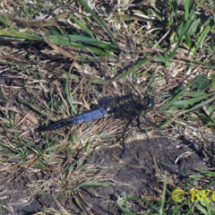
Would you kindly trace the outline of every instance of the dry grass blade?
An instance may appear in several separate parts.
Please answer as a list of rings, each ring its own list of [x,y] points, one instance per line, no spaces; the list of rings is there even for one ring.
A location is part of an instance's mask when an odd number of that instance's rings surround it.
[[[202,1],[119,1],[63,1],[1,1],[0,8],[0,181],[0,214],[122,214],[214,214],[215,207],[213,202],[199,201],[192,204],[190,190],[210,190],[215,186],[214,179],[215,106],[214,43],[214,2],[210,0]],[[45,127],[56,121],[90,112],[101,107],[101,101],[108,98],[121,98],[115,107],[107,104],[103,110],[117,109],[118,117],[112,117],[91,121],[49,132],[36,129],[41,125]],[[137,96],[139,104],[146,98],[153,98],[155,105],[154,109],[146,108],[132,121],[131,113],[137,113],[137,102],[122,101],[125,95]],[[177,203],[172,197],[176,188],[184,191],[185,198]],[[123,140],[126,149],[120,158]],[[200,191],[199,196],[205,196]]]

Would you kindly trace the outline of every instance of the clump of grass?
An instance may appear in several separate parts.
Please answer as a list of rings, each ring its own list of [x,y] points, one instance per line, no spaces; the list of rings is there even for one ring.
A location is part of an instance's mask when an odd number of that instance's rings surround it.
[[[208,165],[212,165],[214,161],[214,153],[211,149],[214,139],[214,97],[215,81],[213,60],[214,56],[213,46],[214,20],[213,2],[180,1],[158,2],[154,3],[149,1],[137,3],[130,1],[120,4],[112,2],[108,6],[99,1],[95,1],[88,5],[84,0],[65,3],[61,1],[49,2],[24,2],[20,3],[2,2],[0,10],[1,65],[0,88],[0,116],[1,124],[0,129],[1,181],[5,186],[18,180],[25,179],[32,192],[32,196],[46,192],[51,195],[53,185],[66,199],[70,195],[84,212],[84,201],[79,191],[84,187],[106,185],[99,177],[95,179],[93,174],[88,174],[89,170],[85,162],[87,157],[98,147],[112,143],[123,128],[123,122],[110,121],[108,125],[103,122],[84,125],[70,130],[66,129],[51,133],[35,133],[34,130],[40,123],[47,124],[51,121],[82,113],[88,110],[104,96],[123,95],[131,91],[137,91],[144,96],[147,92],[155,98],[156,105],[154,110],[149,115],[151,120],[159,126],[163,133],[177,138],[182,136],[192,144],[198,142],[205,143],[202,152],[209,160]],[[180,213],[177,207],[189,207],[189,214],[194,209],[203,213],[211,213],[212,205],[201,203],[191,204],[188,199],[180,206],[176,206],[168,197],[162,207],[164,212]],[[12,209],[3,200],[1,210],[1,214]],[[125,203],[125,208],[120,209],[129,214],[129,207]],[[209,175],[201,181],[214,177]],[[125,202],[129,199],[125,195]]]

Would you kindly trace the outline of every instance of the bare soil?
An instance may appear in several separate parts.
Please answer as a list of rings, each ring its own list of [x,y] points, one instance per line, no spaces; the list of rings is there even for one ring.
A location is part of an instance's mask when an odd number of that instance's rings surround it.
[[[109,186],[92,188],[88,189],[83,189],[81,195],[85,200],[86,208],[86,214],[124,214],[123,209],[125,196],[133,199],[128,201],[130,205],[130,211],[134,213],[143,214],[152,209],[148,203],[140,200],[141,197],[155,204],[157,200],[162,198],[162,194],[165,175],[166,173],[167,187],[176,187],[187,178],[189,174],[195,173],[201,169],[207,169],[206,163],[204,164],[202,156],[192,149],[192,145],[179,140],[172,140],[165,138],[153,138],[145,140],[133,142],[128,144],[123,154],[119,148],[107,149],[96,151],[93,156],[88,159],[87,163],[99,166],[100,172],[105,175],[110,184]],[[62,209],[58,203],[60,196],[56,199],[51,196],[47,196],[43,194],[34,197],[29,205],[13,205],[14,214],[21,215],[30,215],[35,214],[40,211],[45,211],[46,208],[52,208],[56,210]],[[29,197],[30,188],[26,187],[28,179],[23,176],[15,182],[7,184],[7,192],[11,193],[10,198],[10,202],[17,202],[23,196]],[[60,200],[64,203],[63,207],[68,213],[75,214],[79,214],[83,211],[78,205],[74,203],[73,199]],[[53,188],[53,195],[57,195],[57,191]],[[43,214],[53,214],[48,212]]]

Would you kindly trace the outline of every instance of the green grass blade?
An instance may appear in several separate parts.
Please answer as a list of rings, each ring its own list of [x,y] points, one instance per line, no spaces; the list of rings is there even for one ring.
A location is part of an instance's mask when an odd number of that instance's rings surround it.
[[[117,41],[116,40],[111,33],[107,28],[103,22],[96,14],[89,6],[85,0],[80,0],[80,1],[91,14],[96,20],[104,29],[108,34],[114,43],[116,45],[117,45]]]
[[[39,109],[37,108],[29,102],[25,100],[20,98],[21,97],[17,97],[18,101],[26,105],[31,108],[35,111],[42,115],[42,116],[47,117],[45,113],[44,113]]]
[[[211,30],[211,26],[206,26],[206,27],[202,34],[201,35],[198,39],[195,46],[194,50],[194,54],[192,55],[196,55],[195,54],[199,48],[203,43],[208,34]]]
[[[73,19],[81,28],[83,30],[87,33],[93,38],[95,39],[93,32],[83,23],[77,19],[77,18],[72,16],[71,19]]]
[[[186,92],[189,87],[187,87],[182,90],[180,91],[182,92],[179,92],[166,106],[160,111],[163,112],[168,109],[169,109],[170,106],[173,106],[174,102],[176,102],[176,100]]]
[[[215,98],[212,98],[199,104],[187,110],[186,110],[179,112],[179,115],[181,115],[195,110],[202,107],[203,106],[208,104],[215,100]],[[209,94],[210,96],[215,94]]]
[[[15,38],[24,39],[31,40],[42,41],[42,38],[38,35],[29,35],[15,31],[5,31],[1,30],[0,32],[0,36],[5,36]]]
[[[67,96],[67,99],[74,113],[77,114],[77,112],[74,107],[71,100],[71,94],[69,90],[68,82],[68,78],[66,78],[65,92]]]
[[[117,81],[124,78],[132,73],[135,73],[140,67],[149,63],[153,58],[148,58],[146,59],[145,59],[139,62],[126,72],[111,80],[112,81]]]
[[[109,50],[120,53],[119,52],[120,50],[114,45],[109,43],[105,43],[97,39],[78,35],[59,35],[55,36],[47,36],[50,40],[51,41],[56,44],[66,46],[70,46],[71,44],[71,42],[78,42],[83,43],[91,45],[108,50]],[[80,45],[78,43],[76,44]]]
[[[0,22],[1,22],[7,26],[8,27],[14,26],[15,25],[11,22],[10,21],[6,16],[2,15],[0,17]]]
[[[85,51],[89,51],[99,56],[105,56],[111,59],[115,59],[114,53],[110,51],[118,52],[115,47],[111,44],[107,44],[100,41],[96,40],[92,38],[85,37],[76,35],[66,35],[58,36],[60,35],[55,36],[51,35],[52,36],[47,36],[47,37],[50,41],[56,45],[65,46],[71,46],[76,48],[81,49]],[[87,43],[85,44],[80,44],[82,43]],[[104,49],[106,50],[101,50]]]

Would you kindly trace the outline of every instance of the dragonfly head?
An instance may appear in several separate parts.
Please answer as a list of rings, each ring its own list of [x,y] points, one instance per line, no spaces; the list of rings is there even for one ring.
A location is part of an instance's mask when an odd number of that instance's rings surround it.
[[[142,101],[142,99],[140,100],[139,98],[139,102],[136,103],[136,107],[140,112],[144,111],[145,112],[152,110],[154,106],[154,99],[148,96],[146,96]]]

